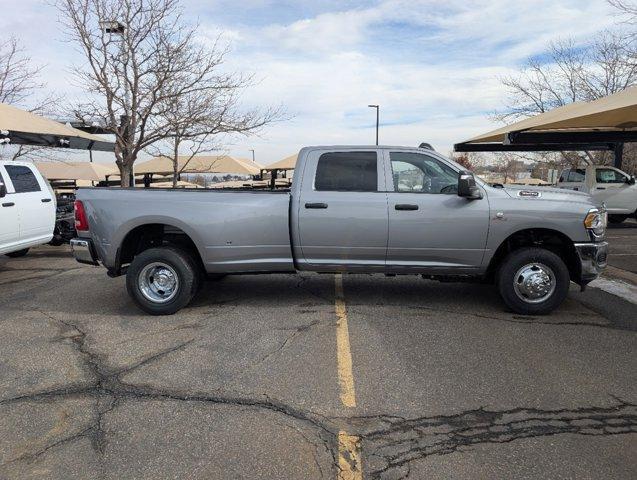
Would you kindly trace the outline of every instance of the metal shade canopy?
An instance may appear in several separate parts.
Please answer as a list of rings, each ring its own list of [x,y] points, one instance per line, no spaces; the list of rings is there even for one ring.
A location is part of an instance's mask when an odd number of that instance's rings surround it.
[[[285,158],[263,168],[265,170],[290,170],[294,169],[297,161],[298,154],[293,154]]]
[[[575,102],[494,130],[453,146],[456,151],[550,151],[573,150],[614,150],[621,155],[621,145],[625,142],[637,142],[637,87],[630,87],[617,93],[589,102]]]
[[[9,139],[11,144],[44,146],[49,147],[58,147],[88,150],[113,152],[115,147],[114,142],[109,142],[99,137],[68,126],[7,104],[0,103],[0,138]]]
[[[252,175],[257,175],[260,171],[259,167],[246,160],[242,160],[224,155],[219,156],[194,156],[189,161],[189,156],[178,156],[178,173],[228,173]],[[143,174],[173,174],[173,161],[169,157],[160,156],[136,165],[134,170],[136,175]]]
[[[121,174],[115,164],[111,165],[90,162],[38,162],[34,165],[46,179],[50,181],[55,180],[78,180],[93,181],[97,182],[106,180],[110,176],[118,176]]]

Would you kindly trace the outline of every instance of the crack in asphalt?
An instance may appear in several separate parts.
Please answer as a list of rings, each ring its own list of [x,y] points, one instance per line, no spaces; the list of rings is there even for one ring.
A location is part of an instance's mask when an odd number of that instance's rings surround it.
[[[379,416],[375,417],[381,425],[375,429],[363,428],[361,434],[366,451],[371,461],[367,471],[371,479],[405,478],[409,475],[412,462],[425,459],[433,455],[445,455],[454,453],[464,448],[482,444],[501,444],[527,438],[569,434],[603,436],[633,433],[637,431],[637,405],[619,400],[618,404],[608,407],[584,407],[572,409],[547,410],[532,408],[514,408],[507,410],[488,410],[483,408],[465,411],[454,415],[444,415],[406,419],[398,417]],[[368,424],[374,417],[361,417],[349,419],[354,423]]]
[[[100,475],[104,476],[103,456],[108,443],[108,434],[104,427],[105,418],[122,402],[140,400],[188,402],[251,408],[270,411],[309,426],[317,434],[312,442],[306,434],[300,433],[308,443],[329,453],[332,459],[332,474],[339,472],[338,434],[343,429],[360,437],[364,455],[367,460],[366,470],[370,478],[407,478],[411,471],[411,463],[431,456],[452,454],[462,449],[481,444],[500,444],[528,438],[567,434],[598,436],[637,433],[637,405],[615,397],[615,405],[608,407],[589,406],[572,409],[547,410],[520,407],[504,410],[473,409],[450,415],[409,418],[393,415],[330,417],[295,407],[264,395],[251,397],[226,391],[215,394],[181,389],[159,388],[132,384],[121,380],[124,375],[186,348],[194,342],[194,338],[147,355],[130,365],[120,368],[109,368],[102,357],[90,348],[87,332],[77,323],[57,318],[44,312],[39,312],[59,326],[63,340],[70,339],[89,377],[89,381],[0,400],[1,404],[85,395],[95,399],[95,405],[91,423],[72,435],[56,439],[49,444],[5,462],[1,466],[20,461],[31,461],[53,449],[82,438],[89,438],[101,464]],[[296,336],[324,323],[316,321],[279,330],[292,331],[276,350],[267,354],[266,358],[281,350]],[[315,453],[314,459],[321,474],[325,474]],[[299,431],[293,423],[288,426]]]

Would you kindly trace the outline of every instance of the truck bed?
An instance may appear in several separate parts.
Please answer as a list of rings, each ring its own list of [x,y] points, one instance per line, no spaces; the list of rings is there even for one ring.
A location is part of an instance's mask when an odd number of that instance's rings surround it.
[[[294,266],[289,231],[289,214],[290,192],[283,190],[266,191],[250,190],[194,190],[125,188],[80,188],[76,198],[82,202],[87,213],[97,255],[108,269],[118,264],[119,246],[124,245],[128,236],[134,233],[137,226],[152,224],[163,225],[172,232],[182,232],[188,236],[198,249],[206,270],[210,273],[276,271],[294,271]]]

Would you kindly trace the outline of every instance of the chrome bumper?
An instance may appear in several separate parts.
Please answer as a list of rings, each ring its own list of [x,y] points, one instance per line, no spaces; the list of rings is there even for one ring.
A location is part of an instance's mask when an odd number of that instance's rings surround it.
[[[606,242],[601,242],[599,243],[575,243],[574,245],[580,259],[581,265],[581,284],[586,284],[598,277],[607,265],[608,243]]]
[[[74,256],[77,261],[81,263],[93,265],[98,265],[98,259],[93,247],[91,240],[76,238],[70,240],[71,248]]]

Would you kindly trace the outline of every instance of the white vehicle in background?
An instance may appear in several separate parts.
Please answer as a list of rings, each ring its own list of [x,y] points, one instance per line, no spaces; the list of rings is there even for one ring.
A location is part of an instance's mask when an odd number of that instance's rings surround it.
[[[0,161],[0,254],[5,254],[12,257],[24,256],[31,247],[47,243],[52,239],[56,220],[56,200],[53,190],[32,163],[13,161]]]
[[[564,188],[588,193],[599,203],[604,203],[609,215],[609,223],[620,223],[628,218],[637,216],[637,188],[634,177],[616,168],[608,166],[588,166],[581,168],[569,168],[562,171],[557,184],[558,188]]]

